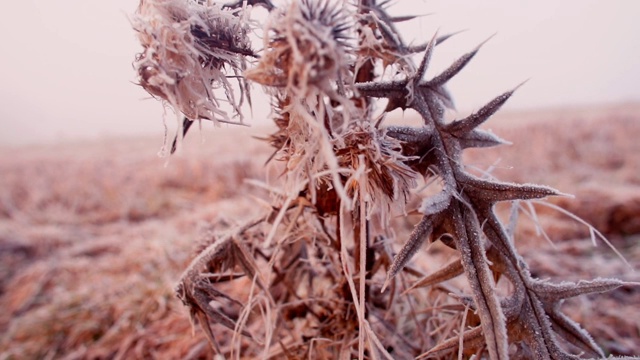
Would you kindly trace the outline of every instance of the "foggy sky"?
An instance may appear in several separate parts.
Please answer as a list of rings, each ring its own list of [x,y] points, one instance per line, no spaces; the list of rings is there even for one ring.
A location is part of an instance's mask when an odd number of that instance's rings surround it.
[[[640,0],[597,1],[593,0],[479,1],[431,0],[425,1],[397,0],[393,14],[433,14],[402,26],[405,40],[425,41],[437,30],[441,34],[468,29],[437,48],[431,73],[442,69],[455,59],[496,32],[468,67],[451,82],[450,89],[461,112],[476,109],[485,102],[525,80],[531,79],[509,102],[504,108],[516,109],[640,100],[640,26],[637,19],[640,14]],[[0,2],[0,43],[0,123],[0,145],[56,141],[107,136],[127,136],[163,132],[163,107],[134,84],[136,77],[131,65],[134,56],[140,49],[127,17],[135,10],[139,0],[22,0]],[[265,101],[259,101],[254,113],[257,122],[268,115]],[[173,122],[174,116],[169,113],[168,121]]]

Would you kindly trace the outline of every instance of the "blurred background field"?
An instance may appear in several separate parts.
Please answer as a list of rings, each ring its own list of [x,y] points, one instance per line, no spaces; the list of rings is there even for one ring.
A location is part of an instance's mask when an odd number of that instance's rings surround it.
[[[0,309],[0,359],[92,359],[211,358],[210,348],[199,328],[193,335],[186,310],[174,295],[173,286],[193,255],[200,234],[214,224],[234,224],[262,210],[268,194],[245,181],[249,179],[264,180],[264,162],[273,150],[253,136],[266,134],[271,128],[268,127],[207,129],[190,133],[180,154],[165,160],[156,155],[162,144],[162,137],[138,137],[69,142],[53,145],[0,147]],[[515,145],[468,153],[464,162],[504,180],[548,184],[576,198],[556,198],[549,201],[579,215],[605,234],[636,270],[640,267],[640,136],[640,103],[500,113],[486,126]],[[539,221],[554,242],[553,246],[537,233],[532,221],[523,216],[516,237],[517,245],[537,277],[576,281],[580,279],[615,276],[628,281],[640,281],[640,275],[629,268],[604,244],[592,245],[588,228],[553,210],[537,206]],[[610,293],[574,299],[565,303],[568,315],[586,327],[608,354],[640,355],[640,288],[624,287]],[[436,245],[424,251],[414,261],[429,269],[452,255]],[[402,243],[417,219],[396,220],[397,243]]]

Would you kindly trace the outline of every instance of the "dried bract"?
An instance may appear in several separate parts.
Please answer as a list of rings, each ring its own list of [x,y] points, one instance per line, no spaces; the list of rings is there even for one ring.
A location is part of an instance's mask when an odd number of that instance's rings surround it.
[[[279,88],[286,88],[293,93],[298,93],[303,96],[307,93],[309,87],[316,87],[326,92],[332,92],[339,77],[345,75],[349,65],[348,49],[350,36],[349,29],[349,11],[338,1],[322,0],[324,1],[293,1],[285,8],[272,11],[265,30],[265,51],[258,65],[244,74],[248,79],[264,85]]]
[[[144,49],[137,57],[134,66],[139,76],[140,85],[152,95],[167,102],[175,111],[183,114],[190,120],[232,121],[229,115],[220,108],[220,100],[215,93],[216,89],[223,88],[226,100],[238,115],[242,99],[236,99],[231,84],[227,79],[226,71],[230,70],[238,74],[245,66],[245,57],[254,56],[248,35],[250,30],[248,19],[245,10],[230,10],[192,0],[141,0],[137,11],[132,20],[133,26]]]

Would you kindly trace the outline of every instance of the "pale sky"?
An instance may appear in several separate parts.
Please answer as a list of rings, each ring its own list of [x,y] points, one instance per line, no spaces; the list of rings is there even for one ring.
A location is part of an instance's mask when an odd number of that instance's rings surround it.
[[[530,108],[640,100],[640,1],[636,0],[529,0],[489,0],[477,1],[433,0],[424,1],[397,0],[393,14],[433,14],[403,26],[405,39],[420,42],[431,37],[437,29],[441,34],[468,29],[437,48],[432,70],[442,69],[451,61],[495,33],[471,64],[451,83],[450,89],[461,112],[477,109],[485,102],[525,80],[531,79],[504,107],[512,110]],[[131,65],[135,54],[140,51],[127,17],[137,6],[139,0],[28,0],[12,1],[0,1],[0,13],[4,15],[0,25],[0,124],[0,145],[59,141],[103,137],[162,133],[163,107],[134,84],[136,77]],[[264,102],[259,102],[253,113],[257,122],[268,115]]]

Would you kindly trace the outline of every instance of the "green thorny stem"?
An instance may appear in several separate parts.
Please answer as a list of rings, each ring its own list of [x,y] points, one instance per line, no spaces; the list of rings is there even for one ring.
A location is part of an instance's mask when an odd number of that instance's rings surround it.
[[[394,25],[416,16],[392,17],[386,10],[389,1],[294,0],[280,7],[267,0],[240,1],[222,6],[189,0],[141,0],[140,11],[156,11],[177,24],[169,28],[139,21],[148,50],[138,63],[141,85],[185,114],[183,135],[194,120],[227,121],[207,83],[223,88],[235,111],[240,112],[229,82],[219,74],[226,68],[238,74],[255,58],[258,63],[248,67],[238,87],[248,97],[248,82],[260,83],[273,97],[277,131],[267,139],[277,150],[271,158],[284,163],[282,191],[273,199],[271,212],[227,234],[208,239],[202,251],[185,272],[178,286],[178,296],[190,310],[193,321],[200,323],[216,352],[233,354],[241,348],[242,337],[263,345],[262,357],[351,357],[356,332],[358,358],[399,357],[446,357],[487,353],[490,359],[508,359],[510,344],[521,358],[564,359],[579,358],[562,347],[567,343],[588,356],[603,357],[602,351],[582,328],[560,312],[559,305],[565,298],[610,290],[627,284],[611,279],[555,284],[533,278],[493,208],[497,202],[538,199],[563,194],[551,188],[528,184],[520,185],[478,178],[466,172],[460,156],[465,148],[497,146],[506,142],[479,127],[509,99],[515,89],[500,95],[469,117],[446,123],[444,111],[454,105],[445,85],[477,54],[479,47],[462,56],[443,72],[429,80],[424,78],[436,46],[452,35],[434,36],[423,44],[407,46]],[[410,336],[426,338],[417,317],[413,317],[415,333],[408,334],[402,319],[391,319],[386,315],[398,301],[410,309],[419,298],[415,289],[440,283],[464,273],[470,285],[471,295],[458,297],[461,306],[476,311],[479,322],[470,321],[461,334],[439,339],[425,348]],[[404,209],[408,197],[419,178],[439,178],[443,188],[440,193],[422,200],[422,218],[398,254],[393,256],[387,241],[390,209]],[[397,273],[417,274],[407,264],[427,240],[440,241],[459,252],[460,258],[408,286],[402,301],[395,296]],[[263,6],[270,14],[264,37],[264,50],[259,54],[248,48],[248,10],[253,6]],[[415,110],[424,121],[421,127],[381,127],[385,114],[397,108]],[[218,289],[220,283],[248,277],[251,285],[250,295],[244,303]],[[235,332],[230,344],[218,343],[210,325],[216,323]],[[159,74],[177,59],[192,65],[193,72],[174,70]],[[294,320],[310,322],[307,330],[318,332],[312,336],[291,331]],[[494,289],[501,280],[510,282],[514,291],[503,299]],[[258,338],[248,324],[255,318],[263,319],[264,336]],[[178,39],[182,53],[177,53],[175,42],[163,48],[155,31],[160,31],[165,39]],[[386,280],[381,287],[374,276],[378,269],[387,268]],[[381,114],[374,116],[378,97],[389,100]],[[232,30],[217,38],[220,26],[243,30],[236,36]],[[188,33],[176,37],[161,29],[181,29]],[[416,66],[411,57],[422,52],[422,60]],[[229,309],[211,306],[211,302],[226,303]],[[324,269],[313,268],[311,263],[321,263]],[[381,325],[374,328],[374,315]]]

